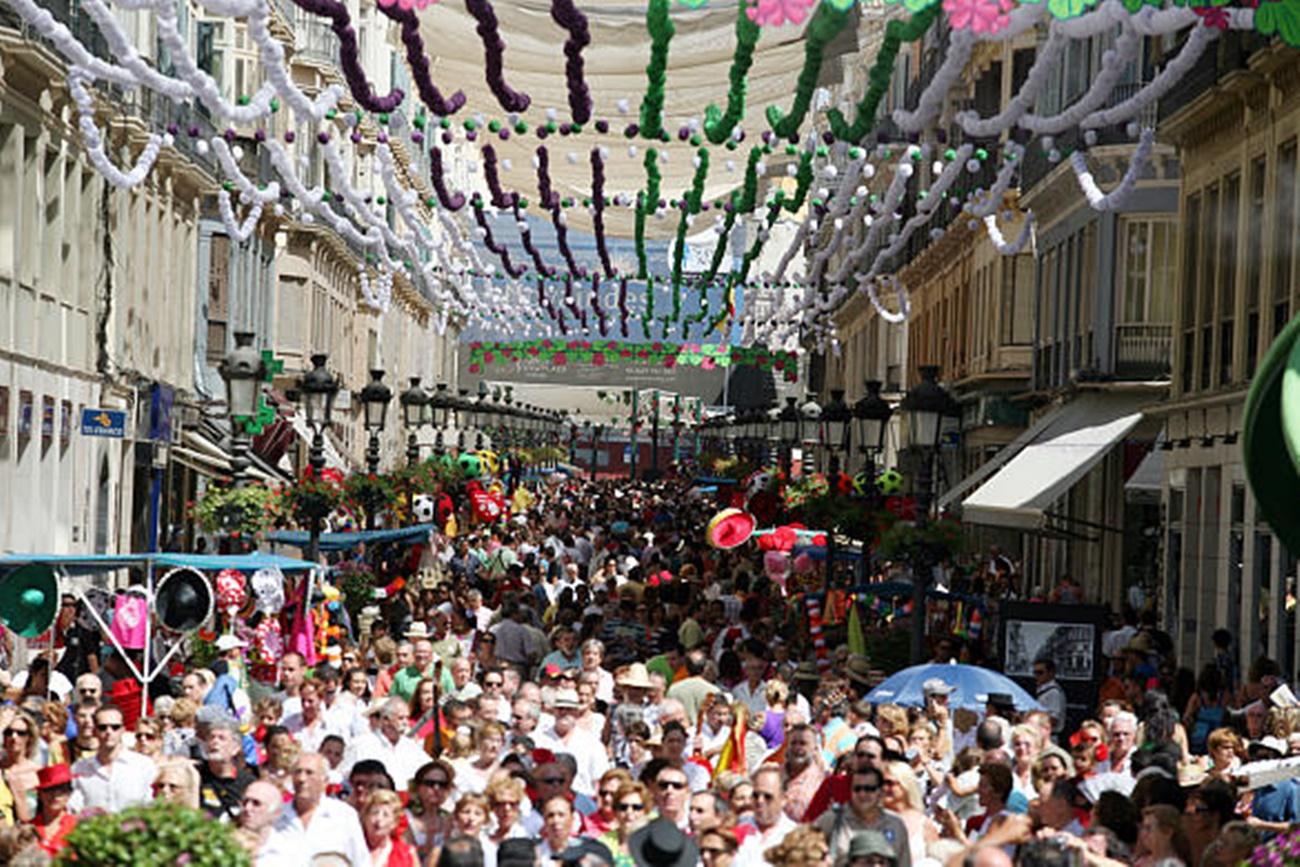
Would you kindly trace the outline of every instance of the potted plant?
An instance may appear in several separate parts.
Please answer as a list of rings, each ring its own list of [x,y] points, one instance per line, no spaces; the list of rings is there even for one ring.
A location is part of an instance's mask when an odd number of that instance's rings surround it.
[[[248,867],[251,863],[250,855],[238,841],[230,825],[212,821],[200,811],[171,803],[157,801],[113,814],[103,814],[81,820],[66,838],[67,846],[60,854],[56,863],[63,865],[98,865],[121,864],[148,865],[185,865],[189,867]]]

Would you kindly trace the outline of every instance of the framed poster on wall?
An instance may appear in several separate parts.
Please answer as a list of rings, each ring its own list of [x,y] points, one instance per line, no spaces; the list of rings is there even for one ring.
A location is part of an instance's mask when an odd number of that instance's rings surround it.
[[[1001,607],[1002,622],[999,639],[999,646],[1004,673],[1016,681],[1032,695],[1037,691],[1032,672],[1035,660],[1048,657],[1055,663],[1057,680],[1066,694],[1069,717],[1065,729],[1070,732],[1078,723],[1092,715],[1096,708],[1098,689],[1109,673],[1102,649],[1102,635],[1108,627],[1108,608],[1098,605],[1071,605],[1023,602],[1004,602]]]

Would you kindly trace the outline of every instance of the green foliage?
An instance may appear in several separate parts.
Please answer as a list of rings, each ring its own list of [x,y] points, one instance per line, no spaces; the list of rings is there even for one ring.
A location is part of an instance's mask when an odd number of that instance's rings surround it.
[[[373,592],[377,582],[375,577],[366,564],[353,560],[342,562],[335,570],[334,575],[335,586],[339,589],[343,604],[349,615],[350,620],[354,625],[358,622],[361,609],[370,603],[373,597]]]
[[[344,502],[344,487],[338,474],[328,472],[317,475],[308,470],[294,484],[287,486],[282,490],[280,507],[282,521],[292,520],[301,526],[307,526],[313,517],[323,520]]]
[[[922,547],[929,547],[933,555],[940,557],[956,555],[963,549],[964,541],[960,523],[950,520],[930,521],[922,528],[909,521],[897,521],[883,534],[875,552],[879,557],[888,560],[911,560]]]
[[[212,484],[193,505],[193,517],[203,531],[209,533],[253,535],[269,528],[274,520],[274,506],[277,496],[275,491],[260,484],[255,483],[240,487],[224,484]]]
[[[343,497],[347,505],[360,516],[375,516],[386,509],[394,508],[400,501],[402,494],[400,487],[391,475],[383,474],[355,473],[346,479],[343,485]]]
[[[1263,35],[1277,35],[1290,47],[1300,47],[1300,0],[1277,0],[1277,2],[1262,2],[1256,10],[1254,17],[1256,30]]]
[[[81,820],[67,838],[67,847],[55,862],[60,865],[131,865],[137,867],[172,867],[179,864],[188,867],[249,867],[252,859],[236,839],[231,826],[210,820],[202,812],[170,803],[155,802],[114,814],[105,814]]]

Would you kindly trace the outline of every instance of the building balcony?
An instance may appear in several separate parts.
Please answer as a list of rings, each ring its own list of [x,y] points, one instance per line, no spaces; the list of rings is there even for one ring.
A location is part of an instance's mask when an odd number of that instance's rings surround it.
[[[1134,325],[1116,325],[1115,330],[1115,376],[1122,379],[1162,379],[1170,376],[1172,353],[1172,326],[1168,324],[1138,324]]]
[[[1198,63],[1171,88],[1158,104],[1158,119],[1162,123],[1211,89],[1232,72],[1247,69],[1250,56],[1259,50],[1268,46],[1271,39],[1251,31],[1230,30],[1224,33],[1205,52]]]
[[[60,23],[64,24],[78,40],[91,54],[100,59],[109,60],[113,59],[106,40],[98,26],[91,17],[82,11],[80,0],[42,0],[41,5]],[[0,27],[17,30],[24,38],[44,44],[54,49],[53,43],[28,24],[12,9],[6,4],[0,4]]]

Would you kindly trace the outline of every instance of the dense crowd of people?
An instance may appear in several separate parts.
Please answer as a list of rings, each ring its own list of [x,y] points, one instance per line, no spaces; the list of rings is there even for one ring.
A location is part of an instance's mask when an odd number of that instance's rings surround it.
[[[989,694],[979,707],[950,706],[954,686],[938,676],[924,683],[922,705],[872,704],[865,698],[880,674],[844,647],[816,649],[802,613],[767,576],[752,545],[724,552],[705,545],[702,529],[717,505],[676,483],[570,482],[543,486],[529,512],[502,523],[431,540],[424,554],[425,575],[358,619],[315,666],[293,651],[280,658],[272,684],[249,679],[243,640],[223,635],[213,662],[188,665],[139,712],[115,701],[114,683],[130,676],[122,660],[60,616],[54,661],[45,655],[0,679],[8,699],[0,709],[0,862],[39,864],[58,854],[81,819],[158,799],[185,804],[232,826],[256,865],[415,865],[525,867],[537,864],[703,867],[912,867],[925,864],[1228,867],[1300,821],[1300,783],[1283,773],[1262,786],[1245,764],[1300,755],[1300,711],[1277,697],[1281,671],[1267,658],[1239,673],[1226,632],[1214,635],[1221,654],[1190,682],[1153,619],[1129,611],[1104,638],[1110,670],[1082,721],[1071,716],[1051,658],[1033,662],[1040,709],[1017,709],[1010,695]],[[932,635],[936,662],[959,655],[960,638]],[[990,566],[1004,581],[1013,564],[996,551]]]

